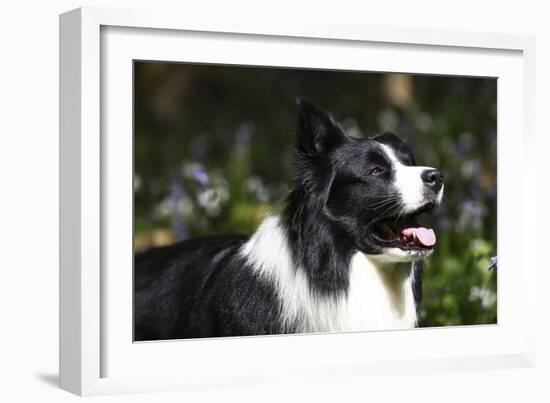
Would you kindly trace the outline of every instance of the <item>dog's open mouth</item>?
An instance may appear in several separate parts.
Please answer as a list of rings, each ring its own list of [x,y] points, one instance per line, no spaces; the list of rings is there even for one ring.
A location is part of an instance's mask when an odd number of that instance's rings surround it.
[[[403,215],[403,214],[383,218],[376,222],[374,226],[374,238],[384,247],[389,248],[393,247],[405,250],[428,250],[433,249],[436,243],[436,235],[432,228],[427,228],[418,224],[417,219],[420,214],[432,211],[435,207],[435,203],[428,203],[415,212]]]

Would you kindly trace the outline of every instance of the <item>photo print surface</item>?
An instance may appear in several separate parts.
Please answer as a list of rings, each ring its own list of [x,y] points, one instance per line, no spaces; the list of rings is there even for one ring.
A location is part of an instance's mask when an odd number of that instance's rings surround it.
[[[497,323],[497,153],[497,90],[496,79],[467,77],[134,61],[134,341],[282,334],[366,331]]]

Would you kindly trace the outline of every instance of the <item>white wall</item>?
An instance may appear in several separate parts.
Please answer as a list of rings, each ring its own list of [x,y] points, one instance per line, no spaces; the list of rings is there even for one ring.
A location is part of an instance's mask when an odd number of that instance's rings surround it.
[[[0,66],[0,249],[3,258],[0,267],[0,395],[8,394],[2,401],[74,401],[75,397],[54,387],[57,381],[58,205],[58,14],[81,5],[102,5],[114,7],[151,7],[147,1],[12,1],[1,7]],[[217,3],[205,0],[171,2],[158,0],[153,3],[155,7],[176,4],[184,7],[181,12],[219,13],[230,18],[232,13],[248,13],[252,19],[256,13],[267,13],[275,19],[284,19],[288,13],[319,18],[379,25],[404,25],[414,27],[462,29],[476,31],[537,34],[538,108],[537,128],[540,139],[548,146],[549,77],[543,73],[550,72],[550,33],[545,1],[524,1],[506,5],[498,1],[379,1],[375,2],[338,0],[321,7],[319,0],[311,2],[278,0],[269,2],[221,1]],[[547,401],[550,395],[547,385],[550,375],[550,334],[548,324],[550,301],[541,284],[549,284],[548,268],[541,265],[539,302],[541,322],[538,334],[538,367],[534,369],[389,378],[383,377],[330,385],[307,385],[290,389],[268,388],[99,398],[113,401],[190,401],[201,398],[212,401],[237,399],[271,401],[291,401],[300,398],[310,401],[391,400],[411,398],[426,401],[496,401],[507,397],[515,401]],[[541,145],[539,159],[529,167],[517,166],[527,174],[540,170],[540,206],[549,205],[546,150]],[[533,246],[547,247],[543,235],[543,215],[540,211],[541,223],[537,234],[533,234]],[[548,215],[545,211],[544,222],[548,223]]]

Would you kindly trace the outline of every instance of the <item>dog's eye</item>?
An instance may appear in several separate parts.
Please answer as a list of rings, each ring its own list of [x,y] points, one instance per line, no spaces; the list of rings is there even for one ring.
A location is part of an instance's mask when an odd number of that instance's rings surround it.
[[[382,168],[378,167],[374,167],[369,171],[369,175],[377,176],[383,173],[385,171]]]

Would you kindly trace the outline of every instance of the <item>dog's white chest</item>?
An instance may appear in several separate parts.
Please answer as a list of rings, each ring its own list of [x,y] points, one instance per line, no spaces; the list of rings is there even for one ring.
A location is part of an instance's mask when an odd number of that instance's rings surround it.
[[[401,267],[385,268],[373,264],[365,255],[358,253],[352,259],[350,270],[350,285],[347,294],[339,297],[327,296],[320,297],[307,293],[302,293],[299,303],[295,301],[286,307],[293,307],[287,311],[295,314],[290,316],[298,327],[298,331],[307,333],[314,332],[328,332],[386,330],[414,328],[417,320],[416,309],[412,288],[412,280],[410,268]]]
[[[356,253],[351,260],[348,292],[337,296],[331,295],[320,295],[312,290],[304,270],[294,267],[286,237],[279,225],[278,217],[268,216],[254,235],[243,247],[242,253],[255,271],[257,275],[274,286],[281,302],[282,319],[284,323],[300,332],[328,332],[395,329],[412,328],[416,323],[416,309],[412,289],[412,278],[409,268],[398,267],[390,268],[376,262],[362,253]]]
[[[350,285],[348,295],[342,303],[341,315],[346,319],[343,325],[351,330],[377,330],[411,328],[416,325],[416,308],[412,288],[412,275],[410,267],[382,267],[374,264],[368,257],[361,253],[356,253],[352,258],[350,270]]]
[[[332,297],[314,297],[310,295],[307,301],[302,301],[297,311],[302,313],[298,318],[299,330],[303,332],[330,332],[405,329],[415,327],[417,319],[415,303],[412,288],[412,274],[409,267],[384,267],[376,264],[362,253],[358,253],[353,256],[350,266],[350,283],[347,295],[336,298]]]

